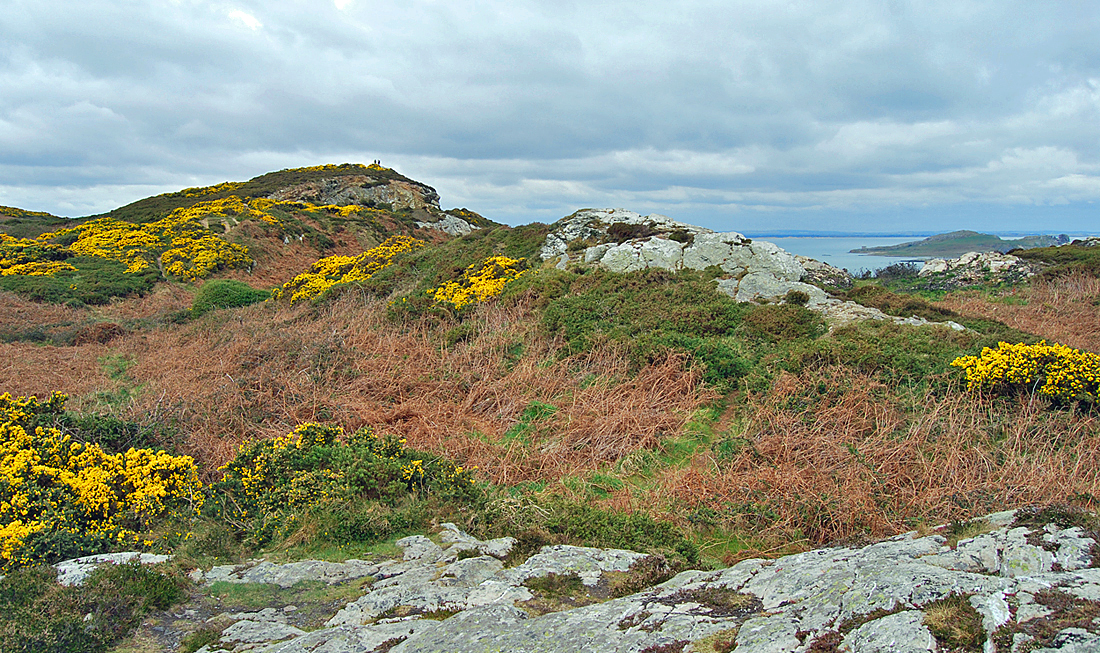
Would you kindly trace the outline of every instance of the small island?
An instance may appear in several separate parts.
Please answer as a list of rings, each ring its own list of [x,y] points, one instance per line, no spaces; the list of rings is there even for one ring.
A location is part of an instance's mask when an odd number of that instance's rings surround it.
[[[1056,236],[1046,235],[1037,235],[1016,239],[1005,240],[995,235],[966,230],[960,230],[942,234],[938,234],[924,239],[887,246],[865,247],[850,250],[851,253],[885,256],[906,256],[926,258],[951,258],[960,256],[971,251],[986,252],[990,251],[1007,252],[1014,249],[1026,249],[1061,245],[1069,242],[1069,236],[1062,234]]]

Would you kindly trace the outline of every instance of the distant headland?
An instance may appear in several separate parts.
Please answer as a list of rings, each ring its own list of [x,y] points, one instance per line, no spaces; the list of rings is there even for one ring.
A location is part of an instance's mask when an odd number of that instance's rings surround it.
[[[1014,249],[1026,249],[1061,245],[1069,242],[1069,238],[1066,234],[1055,235],[1034,235],[1016,239],[1005,240],[995,235],[966,230],[961,230],[948,233],[934,235],[924,239],[886,246],[864,247],[850,250],[851,253],[888,256],[939,257],[957,257],[972,251],[986,252],[990,251],[1007,252]]]

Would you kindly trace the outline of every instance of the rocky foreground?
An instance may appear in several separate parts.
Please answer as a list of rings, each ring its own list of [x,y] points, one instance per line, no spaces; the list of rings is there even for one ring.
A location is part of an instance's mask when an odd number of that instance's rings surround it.
[[[197,585],[289,588],[311,581],[359,589],[312,632],[297,626],[299,606],[275,604],[256,610],[210,614],[184,606],[152,628],[169,647],[197,628],[213,629],[213,640],[200,651],[348,653],[449,653],[602,651],[660,653],[719,651],[740,653],[926,651],[1100,651],[1100,567],[1094,539],[1069,519],[1038,513],[1027,518],[1008,512],[989,516],[969,527],[980,534],[951,543],[943,532],[921,536],[914,532],[861,548],[826,548],[772,560],[750,559],[720,571],[685,571],[658,585],[616,599],[616,588],[643,586],[658,560],[636,552],[550,545],[511,568],[502,563],[515,542],[510,538],[482,542],[447,524],[436,539],[413,535],[398,542],[405,554],[402,560],[274,563],[261,561],[192,572]],[[78,582],[86,563],[61,563],[59,576],[66,582]]]

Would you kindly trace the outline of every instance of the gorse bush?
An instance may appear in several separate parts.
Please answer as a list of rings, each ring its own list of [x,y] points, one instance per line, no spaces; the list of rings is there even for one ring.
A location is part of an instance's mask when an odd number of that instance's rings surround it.
[[[291,534],[310,513],[367,504],[394,507],[410,496],[466,502],[479,494],[470,471],[438,457],[406,449],[404,440],[377,434],[370,428],[363,428],[346,437],[340,428],[307,422],[284,437],[243,444],[234,459],[221,468],[224,473],[223,479],[211,485],[212,501],[217,516],[240,529],[242,536],[257,545]],[[355,515],[346,515],[346,521],[354,521]]]
[[[107,454],[97,444],[76,442],[56,429],[33,425],[45,414],[61,413],[66,396],[56,392],[44,403],[35,398],[0,396],[0,525],[0,564],[5,568],[105,551],[115,546],[152,546],[149,530],[161,521],[195,515],[204,502],[193,459],[148,449],[130,449],[120,454]]]
[[[449,304],[456,309],[462,309],[474,303],[481,302],[499,296],[506,286],[520,277],[525,273],[523,260],[502,256],[492,256],[469,266],[458,279],[448,281],[437,288],[427,291],[436,302]]]
[[[1031,390],[1060,401],[1082,400],[1095,403],[1100,393],[1100,355],[1057,344],[1049,345],[1044,341],[1034,344],[1013,344],[1001,342],[996,349],[984,348],[980,356],[960,356],[950,364],[965,370],[969,390],[1002,390],[1014,387]]]
[[[113,260],[125,264],[127,272],[134,273],[150,268],[161,268],[166,275],[191,280],[205,277],[215,270],[227,268],[249,268],[253,262],[245,247],[227,241],[209,232],[204,226],[200,216],[181,208],[159,221],[145,224],[137,224],[106,218],[97,219],[72,228],[44,234],[38,239],[47,243],[53,239],[77,236],[67,248],[71,254]]]
[[[365,282],[390,265],[400,255],[424,246],[426,242],[407,236],[392,236],[381,244],[354,257],[344,256],[333,256],[320,259],[306,272],[298,275],[272,294],[275,299],[287,299],[291,302],[307,299],[314,299],[334,287],[355,282]]]
[[[191,307],[191,317],[198,317],[212,310],[219,309],[240,307],[266,300],[271,296],[270,292],[255,289],[241,281],[229,280],[212,280],[203,284],[196,295]]]
[[[72,266],[73,270],[59,270],[47,275],[28,275],[24,274],[0,276],[0,288],[20,294],[31,300],[63,304],[67,303],[75,305],[89,304],[96,305],[106,304],[113,297],[132,295],[141,295],[149,291],[160,277],[159,270],[151,268],[135,273],[127,273],[125,265],[116,261],[91,257],[72,257],[65,261]]]

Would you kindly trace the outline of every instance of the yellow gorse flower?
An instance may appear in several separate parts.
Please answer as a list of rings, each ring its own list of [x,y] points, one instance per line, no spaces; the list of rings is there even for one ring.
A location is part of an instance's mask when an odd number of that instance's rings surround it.
[[[1058,344],[1048,345],[1045,340],[1033,345],[1000,342],[996,349],[984,348],[980,356],[960,356],[950,364],[965,370],[969,390],[996,389],[1011,386],[1021,386],[1036,389],[1040,394],[1061,400],[1086,400],[1095,402],[1100,396],[1100,355]]]
[[[522,259],[515,259],[504,256],[493,256],[467,267],[459,279],[447,282],[439,287],[428,291],[436,302],[452,304],[456,309],[461,309],[475,302],[482,302],[499,295],[507,284],[517,279],[525,273]]]
[[[320,259],[313,264],[308,271],[298,275],[273,293],[275,299],[289,298],[292,303],[304,299],[310,299],[316,297],[333,286],[359,281],[365,281],[390,265],[397,256],[424,246],[426,242],[407,236],[392,236],[379,245],[353,257],[336,255]]]
[[[37,533],[65,534],[81,542],[113,542],[131,547],[149,541],[143,533],[157,521],[167,518],[196,515],[203,502],[202,486],[192,457],[172,456],[163,451],[135,448],[119,454],[107,454],[97,444],[72,442],[68,436],[53,428],[27,428],[26,423],[36,414],[62,411],[66,395],[55,392],[47,402],[40,402],[34,397],[11,398],[8,394],[0,395],[0,525],[0,567],[11,567],[34,562],[25,547],[29,538]]]
[[[73,266],[61,260],[67,256],[62,246],[41,242],[35,239],[16,238],[5,234],[0,234],[0,275],[51,276],[57,272],[65,270],[75,270]]]

